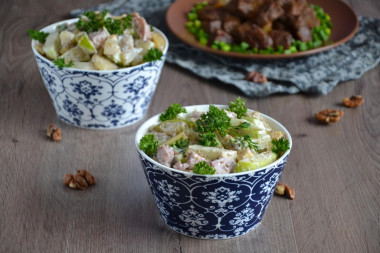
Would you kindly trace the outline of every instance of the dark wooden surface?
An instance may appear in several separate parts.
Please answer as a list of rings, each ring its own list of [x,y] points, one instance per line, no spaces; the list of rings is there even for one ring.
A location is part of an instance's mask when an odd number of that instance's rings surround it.
[[[71,9],[95,5],[102,0],[30,1],[0,1],[0,244],[0,252],[245,252],[380,252],[380,191],[380,65],[369,71],[360,79],[339,84],[331,93],[325,96],[279,95],[261,99],[246,98],[249,107],[270,115],[284,124],[293,136],[294,146],[281,180],[292,186],[296,192],[296,199],[292,201],[278,197],[273,198],[261,224],[258,229],[240,238],[214,241],[193,239],[180,235],[167,228],[160,217],[143,174],[134,144],[134,134],[141,123],[123,129],[108,131],[88,131],[69,126],[58,120],[37,68],[26,33],[27,29],[36,29],[66,18]],[[217,82],[200,79],[177,67],[166,64],[146,118],[163,111],[170,103],[175,102],[185,105],[211,103],[224,104],[242,94],[237,90]],[[83,168],[89,169],[97,177],[97,185],[85,191],[76,191],[62,186],[63,174]],[[325,127],[314,122],[313,113],[325,108],[344,109],[345,115],[339,123]],[[380,1],[375,0],[357,1],[348,1],[358,14],[380,18]],[[44,135],[49,122],[61,126],[63,133],[63,141],[59,143],[49,142]],[[365,99],[364,105],[356,109],[345,109],[340,104],[342,98],[354,94],[362,94]]]

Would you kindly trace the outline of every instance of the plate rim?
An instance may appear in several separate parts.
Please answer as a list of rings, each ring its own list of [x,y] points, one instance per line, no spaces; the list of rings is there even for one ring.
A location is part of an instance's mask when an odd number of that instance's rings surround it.
[[[177,0],[171,4],[167,10],[166,15],[166,23],[169,29],[173,34],[177,38],[184,43],[192,47],[207,53],[210,53],[216,55],[229,57],[233,58],[250,59],[270,60],[271,59],[289,59],[308,56],[313,55],[330,50],[343,44],[349,40],[357,33],[359,26],[359,21],[358,17],[356,13],[348,4],[341,0],[334,0],[335,4],[339,4],[352,14],[355,19],[355,25],[351,32],[346,36],[335,42],[329,45],[301,52],[294,53],[290,54],[245,54],[237,52],[225,52],[220,50],[212,49],[211,47],[203,45],[196,41],[197,40],[191,41],[187,40],[184,36],[179,36],[179,31],[172,26],[171,20],[171,14],[176,6],[181,4],[183,2],[192,3],[201,2],[204,0]],[[195,36],[190,34],[187,29],[184,29],[188,35]]]

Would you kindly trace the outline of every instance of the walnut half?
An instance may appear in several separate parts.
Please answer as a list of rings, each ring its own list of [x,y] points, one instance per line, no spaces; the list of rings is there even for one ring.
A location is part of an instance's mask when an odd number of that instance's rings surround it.
[[[87,170],[78,170],[76,175],[68,174],[66,174],[63,179],[63,183],[64,185],[74,189],[79,189],[83,190],[87,188],[90,185],[92,185],[96,183],[95,177]]]
[[[280,182],[278,182],[275,189],[275,193],[282,196],[284,195],[290,199],[293,200],[295,197],[295,192],[292,188],[285,184]]]
[[[344,114],[343,111],[339,110],[336,110],[326,109],[324,110],[319,112],[315,114],[315,117],[321,122],[327,124],[331,123],[338,122]]]
[[[264,75],[260,73],[255,71],[250,71],[252,72],[248,72],[245,77],[245,80],[257,83],[263,83],[267,82],[267,79],[265,75],[264,77]]]
[[[48,138],[52,139],[53,141],[57,142],[62,140],[62,136],[61,129],[56,126],[57,125],[51,124],[50,124],[47,131],[47,134],[46,134]]]
[[[357,107],[363,104],[364,102],[364,98],[360,95],[352,95],[354,96],[344,98],[342,102],[343,102],[344,106],[352,108]]]

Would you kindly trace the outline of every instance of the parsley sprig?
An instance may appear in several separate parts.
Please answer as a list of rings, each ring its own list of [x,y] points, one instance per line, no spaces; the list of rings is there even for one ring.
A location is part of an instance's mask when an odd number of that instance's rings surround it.
[[[158,141],[156,141],[154,135],[152,134],[147,134],[140,139],[139,148],[147,154],[147,155],[152,156],[157,152],[158,146]]]
[[[174,103],[172,105],[167,108],[165,112],[161,114],[159,118],[161,120],[159,121],[164,121],[171,120],[176,118],[178,114],[182,113],[186,113],[187,112],[185,108],[183,108],[180,104]]]
[[[49,33],[42,32],[37,30],[31,30],[31,29],[27,31],[29,35],[29,37],[42,43],[45,43],[47,36],[48,38]]]
[[[67,64],[65,64],[65,62],[64,58],[58,58],[52,62],[60,69],[62,69],[64,67],[72,67],[74,65],[73,61],[71,61]]]
[[[196,126],[195,131],[202,133],[212,133],[216,131],[218,131],[220,135],[224,136],[227,134],[227,130],[231,125],[231,120],[223,109],[220,109],[213,105],[209,105],[209,110],[208,112],[201,115],[201,119],[196,120]]]
[[[160,50],[156,48],[151,48],[153,49],[149,49],[147,53],[143,56],[143,60],[147,61],[148,62],[156,61],[157,60],[161,60],[162,56],[163,56],[163,54]]]
[[[237,145],[242,149],[248,148],[250,149],[254,149],[257,153],[258,149],[258,146],[256,142],[252,141],[251,136],[249,135],[246,135],[242,136],[236,136],[233,141],[233,143]]]
[[[188,139],[180,138],[180,139],[175,141],[171,146],[177,150],[182,151],[188,147],[190,143],[190,140]]]
[[[245,105],[245,100],[240,98],[236,98],[235,102],[230,101],[228,110],[237,114],[237,118],[241,119],[240,118],[246,115],[247,111],[247,109]]]
[[[120,19],[116,19],[109,17],[105,18],[109,11],[105,10],[100,13],[98,13],[91,11],[85,11],[76,23],[76,26],[78,30],[84,31],[88,33],[91,32],[95,32],[105,27],[106,27],[109,33],[112,34],[122,35],[124,30],[132,27],[132,18],[131,14],[127,15],[127,16]]]
[[[194,165],[193,173],[200,174],[204,174],[202,175],[209,174],[215,174],[216,171],[212,166],[208,165],[206,161],[201,161]]]
[[[218,145],[219,143],[217,139],[217,137],[215,133],[211,132],[206,132],[208,133],[200,134],[199,135],[199,143],[202,145],[210,147],[214,147]]]
[[[276,140],[272,140],[272,151],[280,156],[287,150],[290,149],[290,144],[288,140],[285,140],[282,136],[280,139]]]

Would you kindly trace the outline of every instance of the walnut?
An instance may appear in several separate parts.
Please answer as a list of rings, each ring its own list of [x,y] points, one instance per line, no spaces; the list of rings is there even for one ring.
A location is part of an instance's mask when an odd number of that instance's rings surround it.
[[[50,124],[48,129],[47,132],[47,137],[51,139],[56,142],[60,141],[62,140],[62,136],[61,129],[57,127],[55,126],[57,125],[51,124]]]
[[[250,71],[252,72],[248,72],[245,77],[245,80],[257,83],[263,83],[267,82],[267,78],[262,74],[258,72],[254,71]]]
[[[285,184],[280,182],[278,182],[277,186],[276,184],[275,193],[282,196],[284,195],[290,199],[293,200],[295,197],[295,192],[292,188]]]
[[[87,170],[78,170],[76,175],[68,174],[66,174],[63,179],[63,183],[64,185],[74,189],[79,189],[83,190],[87,188],[89,186],[87,185],[92,185],[96,183],[95,177]]]
[[[354,95],[349,98],[347,97],[343,99],[343,102],[344,106],[352,108],[357,107],[363,104],[364,102],[364,98],[360,95]]]
[[[322,111],[319,111],[321,112],[315,114],[315,117],[321,122],[327,124],[334,122],[338,122],[344,114],[343,111],[339,110],[336,110],[326,109]]]

